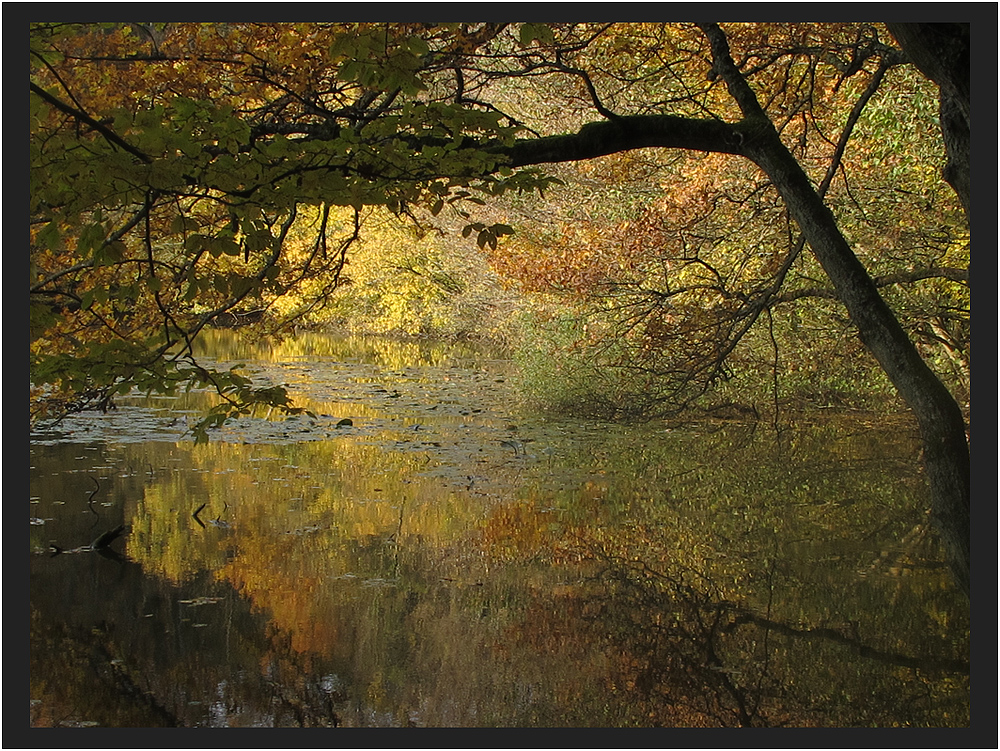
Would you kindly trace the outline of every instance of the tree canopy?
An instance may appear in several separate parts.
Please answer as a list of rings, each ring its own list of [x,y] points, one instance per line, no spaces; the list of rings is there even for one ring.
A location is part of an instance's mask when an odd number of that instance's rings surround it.
[[[728,376],[733,360],[753,337],[765,348],[777,324],[803,325],[796,301],[811,300],[851,328],[920,423],[936,518],[962,585],[968,592],[969,462],[965,419],[953,392],[968,382],[969,25],[846,23],[73,23],[45,22],[30,26],[30,300],[32,416],[45,417],[110,404],[117,394],[213,385],[225,399],[202,428],[262,403],[295,411],[283,388],[197,362],[192,345],[199,331],[224,317],[270,311],[277,327],[330,303],[349,281],[349,256],[374,216],[396,215],[418,229],[474,238],[502,272],[525,283],[584,295],[609,316],[600,343],[616,349],[616,362],[646,376],[642,387],[658,410],[682,409]],[[617,192],[591,201],[572,223],[533,223],[560,191],[581,191],[589,182]],[[291,294],[301,303],[281,308]]]

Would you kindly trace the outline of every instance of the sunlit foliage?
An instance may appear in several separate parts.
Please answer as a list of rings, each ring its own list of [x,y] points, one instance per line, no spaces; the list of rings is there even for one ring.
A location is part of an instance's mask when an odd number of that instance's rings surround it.
[[[711,51],[703,33],[688,24],[522,24],[238,23],[38,23],[31,26],[31,301],[33,416],[111,405],[117,393],[214,385],[225,397],[210,425],[260,403],[291,410],[280,389],[263,388],[234,372],[206,370],[192,356],[191,341],[206,325],[267,321],[266,332],[330,322],[380,332],[486,337],[517,347],[520,299],[502,288],[503,279],[575,299],[569,314],[590,319],[572,355],[625,381],[595,409],[675,410],[730,380],[771,367],[771,384],[740,380],[746,403],[795,393],[819,399],[856,379],[857,347],[841,360],[847,321],[774,189],[749,163],[728,155],[634,148],[596,161],[511,171],[495,151],[519,139],[573,132],[595,118],[656,115],[737,119],[735,104],[714,72],[705,75]],[[933,85],[904,65],[885,28],[877,24],[752,24],[727,26],[733,54],[788,147],[824,193],[852,244],[929,360],[962,398],[969,390],[967,234],[957,202],[939,176],[944,157]],[[823,373],[824,384],[804,385],[794,372]],[[884,393],[884,383],[857,383],[856,391]],[[497,279],[474,250],[490,249]]]

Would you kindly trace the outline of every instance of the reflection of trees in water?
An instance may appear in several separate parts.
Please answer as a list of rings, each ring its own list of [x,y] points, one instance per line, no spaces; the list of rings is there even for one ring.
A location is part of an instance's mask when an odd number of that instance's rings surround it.
[[[93,625],[58,623],[32,608],[31,629],[31,727],[336,727],[342,723],[335,707],[346,698],[312,659],[288,649],[287,636],[277,632],[261,642],[246,639],[235,619],[230,619],[236,648],[242,653],[244,668],[236,671],[226,662],[230,651],[217,643],[196,655],[178,648],[171,638],[162,634],[157,640],[147,633],[138,639],[129,630],[120,611],[111,603],[107,620]],[[213,629],[200,629],[206,635]]]
[[[31,613],[31,700],[30,727],[83,727],[91,725],[145,727],[176,727],[181,724],[176,716],[135,680],[109,650],[109,639],[104,629],[83,627],[48,621],[33,607]]]
[[[32,556],[32,602],[48,620],[72,623],[76,649],[64,648],[33,628],[32,688],[59,686],[31,711],[40,724],[64,719],[118,726],[152,724],[132,686],[142,686],[177,724],[227,726],[527,725],[540,726],[962,725],[968,718],[968,667],[961,664],[965,623],[945,583],[924,569],[937,559],[906,479],[912,467],[892,465],[906,436],[843,435],[839,429],[799,431],[778,460],[749,427],[646,433],[558,424],[547,431],[524,424],[517,434],[529,457],[494,444],[495,454],[468,451],[470,464],[428,473],[426,442],[404,450],[356,439],[252,448],[228,445],[116,448],[94,458],[102,486],[50,470],[78,464],[79,447],[55,446],[33,455],[32,491],[44,499],[70,499],[48,527],[32,527],[34,547],[83,545],[122,522],[131,526],[121,566],[95,555]],[[577,564],[601,545],[604,575],[581,589]],[[69,712],[49,707],[60,691],[80,708]],[[203,503],[202,521],[219,517],[233,526],[199,525],[191,515]],[[772,557],[779,561],[772,581],[767,575]],[[101,695],[108,712],[93,709]],[[504,495],[515,486],[519,502]]]
[[[690,570],[653,567],[646,562],[603,555],[605,567],[599,578],[606,587],[593,614],[593,623],[612,637],[620,656],[618,685],[643,706],[642,712],[653,725],[722,727],[903,725],[961,724],[962,712],[968,719],[968,660],[948,656],[922,655],[890,650],[865,642],[855,622],[840,628],[787,623],[754,612],[744,604],[730,599],[708,579]],[[950,716],[950,723],[939,723],[936,718]]]

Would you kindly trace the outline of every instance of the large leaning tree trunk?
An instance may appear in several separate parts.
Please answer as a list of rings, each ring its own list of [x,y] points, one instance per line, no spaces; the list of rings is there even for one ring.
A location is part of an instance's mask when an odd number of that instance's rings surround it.
[[[970,595],[970,472],[969,445],[961,408],[943,383],[926,364],[839,229],[836,219],[787,147],[731,57],[726,35],[715,23],[701,25],[712,46],[714,68],[741,109],[742,120],[733,124],[665,115],[621,117],[585,125],[578,133],[519,141],[512,145],[490,149],[504,156],[509,166],[575,161],[643,147],[672,148],[741,155],[759,165],[777,189],[846,308],[861,338],[914,414],[921,433],[924,466],[932,498],[932,520],[942,540],[957,586]],[[961,156],[949,146],[950,166],[945,175],[962,195]]]
[[[924,465],[932,496],[932,518],[944,543],[957,584],[970,595],[970,458],[964,419],[959,406],[946,387],[922,359],[890,308],[878,293],[874,283],[840,231],[835,219],[811,184],[799,163],[782,143],[774,127],[731,58],[726,37],[716,25],[703,26],[712,46],[715,69],[740,107],[744,118],[739,127],[746,155],[766,173],[782,197],[843,302],[864,344],[873,354],[918,420],[924,449]],[[966,190],[964,201],[968,200],[968,182],[957,176],[961,169],[947,168],[955,182]],[[966,118],[966,162],[967,166],[968,122]],[[961,159],[960,155],[949,153],[950,159]]]

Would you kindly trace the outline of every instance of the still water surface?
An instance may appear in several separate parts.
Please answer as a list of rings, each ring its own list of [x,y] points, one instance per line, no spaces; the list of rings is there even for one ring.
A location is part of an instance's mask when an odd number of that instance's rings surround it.
[[[34,726],[295,726],[965,726],[969,720],[968,610],[950,583],[927,520],[914,433],[906,422],[823,416],[788,426],[779,437],[764,424],[622,425],[543,415],[522,406],[510,364],[468,348],[305,335],[279,345],[246,344],[228,332],[213,332],[206,353],[222,362],[243,362],[263,382],[284,383],[315,416],[247,419],[215,432],[207,445],[195,445],[185,431],[207,404],[205,395],[123,402],[115,412],[69,419],[54,433],[33,435],[30,450],[31,721]],[[121,524],[128,531],[102,552],[79,549]]]

